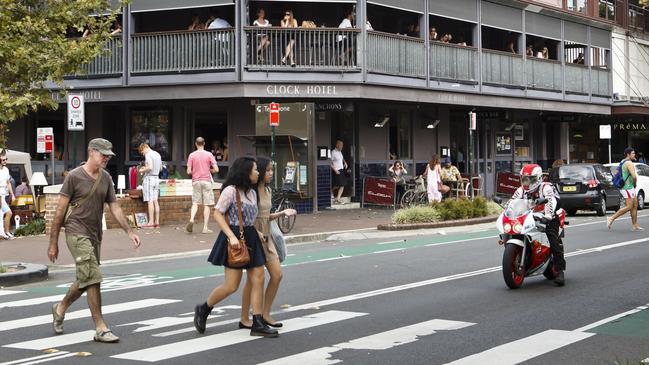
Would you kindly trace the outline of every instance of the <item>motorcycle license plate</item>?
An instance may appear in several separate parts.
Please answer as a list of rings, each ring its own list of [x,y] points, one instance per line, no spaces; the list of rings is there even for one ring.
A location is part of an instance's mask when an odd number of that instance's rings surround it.
[[[577,187],[575,186],[564,186],[562,189],[562,191],[567,192],[575,192],[577,191]]]

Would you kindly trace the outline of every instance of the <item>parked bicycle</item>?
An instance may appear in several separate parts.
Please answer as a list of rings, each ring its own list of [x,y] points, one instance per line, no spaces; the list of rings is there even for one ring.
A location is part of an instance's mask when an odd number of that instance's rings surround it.
[[[428,203],[428,199],[425,181],[422,175],[417,176],[417,177],[406,182],[406,190],[402,196],[400,202],[401,208],[406,208],[417,205],[424,205]]]
[[[299,192],[288,189],[283,189],[279,190],[274,190],[272,200],[272,212],[276,212],[281,211],[287,209],[296,209],[295,203],[289,200],[289,194],[294,194]],[[288,234],[293,228],[295,224],[297,215],[293,215],[289,216],[282,216],[278,218],[278,225],[280,229],[283,234]]]

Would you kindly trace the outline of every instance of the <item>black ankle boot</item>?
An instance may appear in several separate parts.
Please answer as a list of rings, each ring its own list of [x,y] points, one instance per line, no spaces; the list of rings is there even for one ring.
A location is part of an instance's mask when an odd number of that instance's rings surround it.
[[[253,336],[274,337],[278,337],[279,335],[278,331],[273,329],[266,325],[261,314],[257,315],[253,315],[253,321],[251,330],[250,335]]]
[[[201,334],[205,332],[207,319],[212,309],[212,308],[208,306],[206,302],[195,307],[194,322],[195,327],[197,331]]]

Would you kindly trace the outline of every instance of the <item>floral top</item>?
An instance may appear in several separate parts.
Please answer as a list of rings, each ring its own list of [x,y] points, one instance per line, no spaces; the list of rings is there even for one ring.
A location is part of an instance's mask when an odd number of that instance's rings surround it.
[[[238,209],[236,202],[236,188],[232,185],[223,189],[215,208],[217,210],[224,214],[227,214],[228,220],[230,225],[235,226],[239,226]],[[247,193],[244,193],[240,190],[242,208],[243,226],[254,226],[255,220],[258,214],[257,198],[257,194],[254,189],[250,189]]]

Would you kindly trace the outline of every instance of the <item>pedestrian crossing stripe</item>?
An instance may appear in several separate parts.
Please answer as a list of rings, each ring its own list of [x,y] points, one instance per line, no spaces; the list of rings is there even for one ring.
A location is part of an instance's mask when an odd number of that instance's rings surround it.
[[[26,291],[22,291],[4,290],[0,290],[0,296],[4,296],[8,295],[24,293]]]
[[[348,342],[337,344],[330,347],[324,347],[294,355],[281,358],[259,364],[260,365],[300,365],[304,364],[315,365],[327,365],[342,362],[331,358],[333,354],[344,349],[363,350],[384,350],[418,341],[419,337],[426,336],[434,334],[438,331],[443,331],[456,330],[475,325],[474,323],[435,319],[428,321],[419,323],[364,337],[352,340]]]
[[[198,338],[148,348],[111,356],[111,358],[141,361],[154,362],[171,359],[196,353],[260,339],[261,337],[251,337],[249,331],[236,330],[228,332],[205,336]],[[333,310],[290,319],[282,322],[284,325],[281,332],[283,334],[351,319],[368,315],[367,313],[348,312]]]

